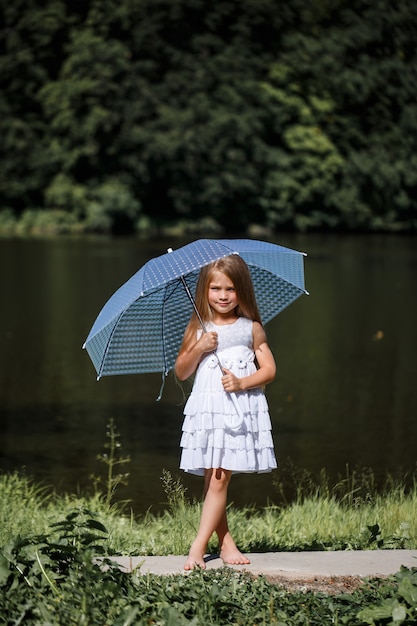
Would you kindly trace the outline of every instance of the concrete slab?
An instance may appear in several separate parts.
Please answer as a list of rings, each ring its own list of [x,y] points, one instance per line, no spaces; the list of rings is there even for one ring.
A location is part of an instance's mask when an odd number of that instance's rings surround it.
[[[283,576],[290,578],[317,577],[356,576],[365,578],[392,575],[399,571],[402,565],[409,568],[417,567],[417,550],[371,550],[365,551],[305,552],[253,553],[247,555],[251,562],[250,565],[227,566],[239,571],[247,571],[256,575],[261,574]],[[113,561],[117,562],[124,571],[131,572],[139,567],[142,574],[151,573],[161,575],[168,575],[184,573],[185,556],[170,555],[172,556],[118,556],[112,557]],[[223,567],[223,562],[220,558],[210,556],[206,558],[206,569],[213,569]]]

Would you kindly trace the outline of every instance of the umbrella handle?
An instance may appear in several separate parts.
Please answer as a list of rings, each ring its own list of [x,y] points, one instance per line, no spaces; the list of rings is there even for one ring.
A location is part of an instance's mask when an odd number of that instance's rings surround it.
[[[237,414],[236,419],[231,419],[225,418],[225,423],[226,427],[232,430],[236,430],[240,429],[243,423],[244,419],[243,413],[239,404],[239,402],[235,392],[228,392],[231,398]],[[207,331],[206,327],[194,300],[192,293],[184,277],[180,275],[180,279],[190,301],[193,307],[202,329],[205,334]],[[216,351],[213,352],[216,358],[221,371],[223,374],[223,368]],[[173,252],[172,248],[168,248],[167,250],[168,254]],[[161,397],[161,392],[160,395],[158,399]]]

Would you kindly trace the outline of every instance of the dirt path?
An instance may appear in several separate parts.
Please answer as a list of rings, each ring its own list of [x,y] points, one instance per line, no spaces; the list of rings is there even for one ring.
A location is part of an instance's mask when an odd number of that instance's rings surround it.
[[[324,593],[328,595],[336,595],[346,593],[353,593],[359,587],[364,584],[364,579],[358,576],[342,576],[328,577],[296,578],[273,575],[266,575],[265,577],[269,582],[283,587],[287,590],[293,592],[304,592],[311,591],[319,593]]]

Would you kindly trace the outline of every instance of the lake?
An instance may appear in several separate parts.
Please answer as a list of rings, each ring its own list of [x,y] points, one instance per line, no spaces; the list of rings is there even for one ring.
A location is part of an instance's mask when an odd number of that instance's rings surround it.
[[[158,510],[166,499],[160,480],[163,468],[182,480],[190,497],[201,497],[201,479],[184,475],[178,468],[183,392],[170,373],[160,402],[156,401],[162,380],[159,374],[107,377],[97,382],[94,368],[82,345],[99,311],[111,294],[150,258],[164,253],[168,247],[178,247],[187,241],[93,238],[0,240],[1,305],[0,310],[0,470],[6,472],[18,470],[60,491],[83,492],[92,488],[91,474],[104,474],[105,466],[95,458],[104,451],[107,424],[112,417],[120,434],[123,454],[131,456],[131,462],[122,469],[130,473],[128,487],[120,489],[119,498],[129,498],[135,511]],[[390,235],[346,235],[284,234],[274,242],[308,253],[305,262],[307,296],[302,296],[265,328],[278,365],[277,380],[267,388],[277,456],[288,482],[288,458],[296,467],[316,474],[323,468],[334,477],[358,466],[372,468],[380,481],[389,473],[410,472],[416,469],[417,417],[416,353],[417,349],[417,237]],[[281,470],[271,474],[233,477],[229,497],[235,504],[263,506],[278,499],[275,481]]]

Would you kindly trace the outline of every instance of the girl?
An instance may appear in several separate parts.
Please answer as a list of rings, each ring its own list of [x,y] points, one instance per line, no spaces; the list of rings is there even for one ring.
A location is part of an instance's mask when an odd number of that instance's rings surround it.
[[[175,365],[176,376],[182,381],[196,373],[192,391],[184,410],[183,432],[181,442],[182,452],[180,468],[188,472],[204,476],[204,500],[198,533],[192,544],[184,569],[190,570],[197,566],[205,568],[204,556],[211,535],[216,532],[219,542],[221,559],[228,564],[248,564],[249,560],[239,551],[229,531],[226,511],[228,486],[233,472],[268,472],[276,467],[268,408],[262,387],[275,379],[276,366],[262,326],[249,270],[242,258],[232,254],[201,269],[197,285],[195,303],[206,327],[203,333],[196,313],[191,316]],[[244,419],[239,419],[231,394],[235,395]]]

